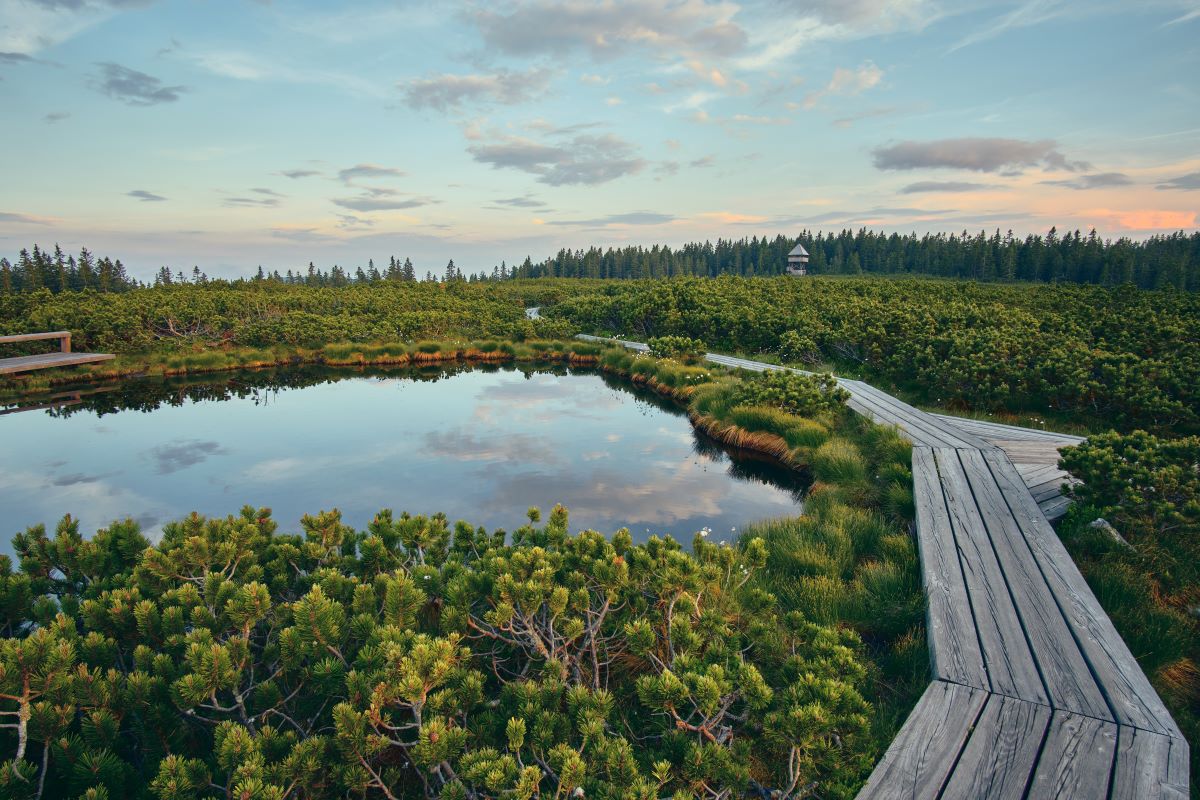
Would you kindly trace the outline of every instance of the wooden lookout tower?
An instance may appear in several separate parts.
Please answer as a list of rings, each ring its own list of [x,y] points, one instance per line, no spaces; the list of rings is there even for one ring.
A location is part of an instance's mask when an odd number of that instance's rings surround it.
[[[807,274],[807,267],[809,259],[809,254],[802,245],[798,244],[788,253],[787,260],[787,274],[798,276],[802,276]]]

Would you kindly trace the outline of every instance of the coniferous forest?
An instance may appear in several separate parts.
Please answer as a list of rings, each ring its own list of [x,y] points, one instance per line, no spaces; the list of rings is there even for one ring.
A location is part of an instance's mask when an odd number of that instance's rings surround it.
[[[248,280],[268,280],[295,285],[340,286],[365,283],[460,280],[477,281],[544,277],[634,279],[686,276],[770,276],[785,273],[787,253],[798,243],[810,252],[809,274],[836,275],[915,275],[980,280],[1109,285],[1132,284],[1140,288],[1200,289],[1200,233],[1159,235],[1140,241],[1102,239],[1095,231],[1060,233],[1053,228],[1045,235],[1014,236],[1012,232],[906,235],[863,230],[832,233],[803,231],[797,238],[780,235],[688,243],[676,248],[664,245],[564,250],[539,262],[527,256],[522,263],[465,273],[451,260],[444,266],[416,268],[410,258],[390,257],[386,265],[371,260],[365,265],[322,270],[310,263],[303,268],[265,271],[261,266]],[[60,247],[35,246],[21,251],[14,260],[0,259],[0,292],[80,290],[119,291],[136,286],[119,259],[97,258],[85,249],[77,256],[64,254]],[[209,281],[198,266],[187,272],[161,267],[152,282],[157,285]]]

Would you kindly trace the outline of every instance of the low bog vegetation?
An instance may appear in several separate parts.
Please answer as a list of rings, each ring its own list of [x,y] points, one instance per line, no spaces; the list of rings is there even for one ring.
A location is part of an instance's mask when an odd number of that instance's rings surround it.
[[[0,708],[14,724],[0,731],[9,759],[0,770],[0,794],[32,798],[380,797],[483,798],[585,797],[618,798],[850,797],[857,791],[927,678],[906,442],[850,413],[828,377],[735,374],[584,342],[486,340],[472,343],[330,344],[317,350],[323,363],[364,363],[373,359],[557,359],[596,365],[686,404],[693,420],[732,444],[758,448],[814,475],[815,483],[802,518],[761,522],[722,541],[702,530],[688,552],[668,538],[634,546],[628,532],[569,534],[567,511],[557,507],[543,526],[536,510],[511,534],[384,511],[363,531],[350,530],[335,511],[304,518],[301,534],[281,534],[265,508],[222,519],[191,517],[170,525],[152,546],[128,519],[85,539],[68,516],[52,536],[39,526],[15,537],[18,567],[0,558]],[[226,368],[249,350],[232,348],[196,354],[204,368]]]
[[[1063,452],[1062,465],[1083,482],[1070,490],[1076,502],[1060,525],[1060,533],[1093,590],[1166,703],[1192,747],[1193,764],[1200,755],[1200,495],[1200,436],[1168,440],[1138,430],[1130,434],[1101,434]],[[1099,517],[1113,527],[1093,524]]]
[[[734,796],[761,785],[790,797],[819,784],[825,797],[848,796],[874,758],[864,645],[853,631],[811,621],[775,601],[759,580],[769,549],[755,536],[734,549],[697,538],[690,554],[669,538],[634,546],[628,532],[568,534],[567,512],[557,507],[540,528],[537,512],[509,537],[447,520],[380,513],[365,531],[350,530],[335,511],[304,518],[302,535],[280,535],[267,509],[246,508],[225,520],[193,516],[168,526],[152,548],[131,522],[117,523],[86,541],[68,517],[51,537],[38,527],[16,537],[21,570],[2,569],[5,638],[0,649],[0,690],[17,726],[5,732],[9,758],[0,769],[0,788],[11,797],[390,797],[486,798],[584,795],[590,797]]]

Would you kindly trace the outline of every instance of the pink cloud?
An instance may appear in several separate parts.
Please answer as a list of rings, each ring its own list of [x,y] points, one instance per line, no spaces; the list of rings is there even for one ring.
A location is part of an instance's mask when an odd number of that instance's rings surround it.
[[[1136,231],[1189,229],[1197,226],[1197,212],[1150,209],[1126,210],[1096,209],[1088,213],[1103,218],[1110,224],[1114,224],[1125,230]]]

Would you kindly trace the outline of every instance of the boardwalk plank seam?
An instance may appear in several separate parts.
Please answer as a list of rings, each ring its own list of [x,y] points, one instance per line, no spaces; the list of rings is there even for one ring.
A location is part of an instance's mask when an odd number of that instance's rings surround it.
[[[1041,571],[1031,558],[1023,537],[1005,497],[981,453],[961,450],[959,457],[965,462],[969,461],[980,480],[971,484],[988,537],[996,554],[1017,614],[1052,707],[1111,721],[1116,720],[1112,710],[1100,690],[1078,645],[1066,646],[1073,638],[1069,622],[1058,607],[1053,594]]]

